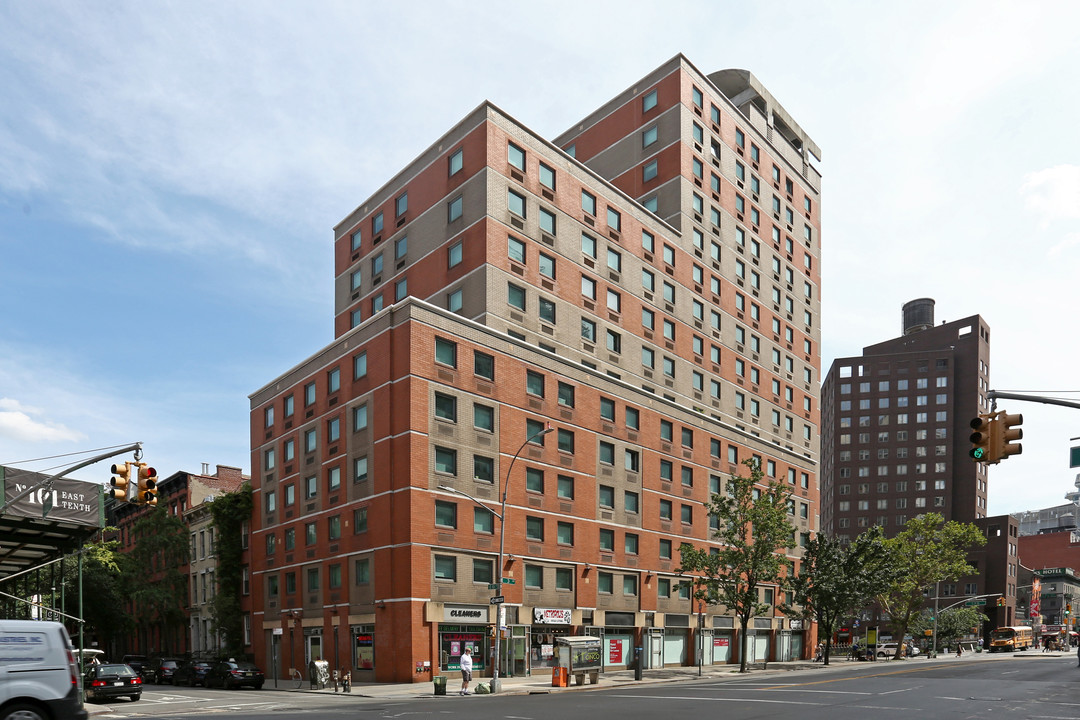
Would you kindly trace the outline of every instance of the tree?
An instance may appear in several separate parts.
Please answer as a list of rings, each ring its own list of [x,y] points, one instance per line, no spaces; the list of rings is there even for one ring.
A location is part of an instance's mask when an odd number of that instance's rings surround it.
[[[887,590],[877,597],[881,606],[893,619],[898,637],[906,637],[911,620],[926,604],[925,589],[935,592],[937,583],[957,579],[976,570],[966,562],[967,552],[986,543],[982,533],[975,524],[947,521],[938,513],[927,513],[908,521],[905,530],[887,541],[892,562],[896,572]]]
[[[721,545],[717,552],[704,548],[698,549],[685,542],[680,548],[681,561],[679,571],[696,575],[694,597],[713,605],[719,604],[734,612],[740,623],[741,633],[740,672],[746,672],[747,634],[750,619],[769,610],[770,606],[759,601],[758,587],[767,584],[783,587],[787,562],[782,551],[793,545],[795,529],[788,520],[790,493],[786,486],[774,480],[763,487],[763,476],[758,459],[744,461],[750,472],[747,477],[732,473],[726,483],[726,494],[715,493],[705,507],[717,523],[713,538]]]
[[[244,646],[243,617],[241,606],[243,575],[243,537],[244,523],[251,517],[252,501],[252,487],[246,484],[237,491],[224,494],[216,498],[210,509],[217,539],[216,547],[218,588],[213,601],[213,616],[216,629],[222,636],[224,644],[223,651],[230,656],[242,655]]]
[[[136,624],[146,629],[153,625],[159,626],[162,647],[158,649],[166,654],[170,651],[170,641],[178,631],[186,628],[189,587],[188,574],[182,569],[189,563],[190,547],[188,531],[182,519],[168,513],[164,506],[157,506],[136,522],[133,528],[135,543],[131,553],[126,559],[130,595],[134,603]]]
[[[893,580],[894,570],[890,562],[890,554],[880,526],[874,526],[847,544],[836,537],[819,534],[809,541],[796,573],[792,576],[789,603],[784,605],[784,612],[817,622],[819,639],[823,636],[825,644],[824,664],[829,665],[832,637],[842,618],[869,603],[875,596],[885,592]]]
[[[978,628],[988,620],[987,616],[975,607],[957,607],[940,611],[937,616],[936,633],[938,645],[951,645],[972,632],[972,628]],[[929,609],[924,609],[911,621],[911,631],[913,635],[924,635],[934,627],[934,612]]]

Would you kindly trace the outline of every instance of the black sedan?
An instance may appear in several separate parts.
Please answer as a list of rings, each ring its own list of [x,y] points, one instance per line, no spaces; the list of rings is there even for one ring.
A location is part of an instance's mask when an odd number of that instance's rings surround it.
[[[239,662],[230,660],[216,663],[205,676],[204,684],[207,688],[217,685],[224,689],[234,689],[246,685],[259,689],[264,685],[264,674],[251,662]]]
[[[211,664],[206,662],[185,662],[180,665],[173,675],[172,681],[174,685],[185,685],[192,687],[199,685],[206,685],[206,676],[211,668]]]
[[[84,684],[87,700],[99,700],[120,697],[128,697],[133,701],[140,700],[142,692],[142,680],[139,676],[128,664],[103,664],[91,666],[87,671],[84,677]]]

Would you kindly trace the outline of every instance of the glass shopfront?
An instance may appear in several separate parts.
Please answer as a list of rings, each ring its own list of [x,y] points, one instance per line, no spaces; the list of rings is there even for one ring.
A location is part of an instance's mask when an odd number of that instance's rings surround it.
[[[533,624],[531,628],[531,667],[533,671],[557,666],[556,647],[556,637],[570,635],[572,614],[570,609],[550,608],[533,608]]]
[[[634,629],[635,613],[605,612],[603,636],[604,665],[605,669],[625,669],[633,666],[634,656]]]
[[[374,671],[374,625],[352,626],[351,632],[353,639],[353,664],[355,669],[359,670]]]
[[[479,674],[487,667],[485,647],[486,639],[486,626],[460,626],[441,624],[439,628],[439,643],[441,654],[441,669],[453,671],[460,670],[460,658],[467,646],[470,650],[472,655],[474,672]]]

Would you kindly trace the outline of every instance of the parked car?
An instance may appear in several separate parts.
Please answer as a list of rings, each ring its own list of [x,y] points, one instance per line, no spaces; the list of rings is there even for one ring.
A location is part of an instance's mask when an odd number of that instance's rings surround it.
[[[84,688],[88,700],[99,700],[120,697],[129,697],[132,702],[140,700],[142,692],[142,680],[134,669],[126,664],[102,664],[91,666],[84,675]]]
[[[173,675],[180,663],[179,659],[166,657],[156,658],[152,661],[148,675],[155,684],[173,683]]]
[[[264,673],[252,663],[229,660],[215,663],[205,677],[204,683],[206,687],[219,686],[224,689],[234,689],[246,685],[259,689],[264,685]]]
[[[173,676],[173,685],[186,685],[190,687],[197,685],[206,685],[206,675],[212,667],[210,663],[204,662],[195,662],[189,661],[183,663],[178,667]]]
[[[145,680],[145,674],[148,670],[149,664],[147,657],[143,655],[125,655],[122,659],[122,664],[127,664],[137,673],[139,677]]]
[[[0,619],[0,645],[3,649],[0,664],[0,718],[34,718],[43,716],[42,707],[50,711],[44,716],[62,718],[66,720],[84,720],[88,717],[79,687],[79,673],[70,639],[63,625],[59,622]]]
[[[892,658],[896,656],[898,643],[893,642],[879,644],[877,647],[877,658]],[[905,643],[905,653],[910,647],[910,656],[916,656],[920,653],[917,647],[909,643]]]

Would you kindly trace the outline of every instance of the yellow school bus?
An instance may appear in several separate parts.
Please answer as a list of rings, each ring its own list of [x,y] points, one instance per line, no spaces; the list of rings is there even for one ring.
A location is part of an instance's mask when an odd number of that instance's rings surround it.
[[[1004,651],[1011,652],[1018,650],[1022,651],[1032,646],[1033,640],[1032,628],[1028,626],[1016,626],[1012,627],[999,627],[991,634],[990,652]]]

